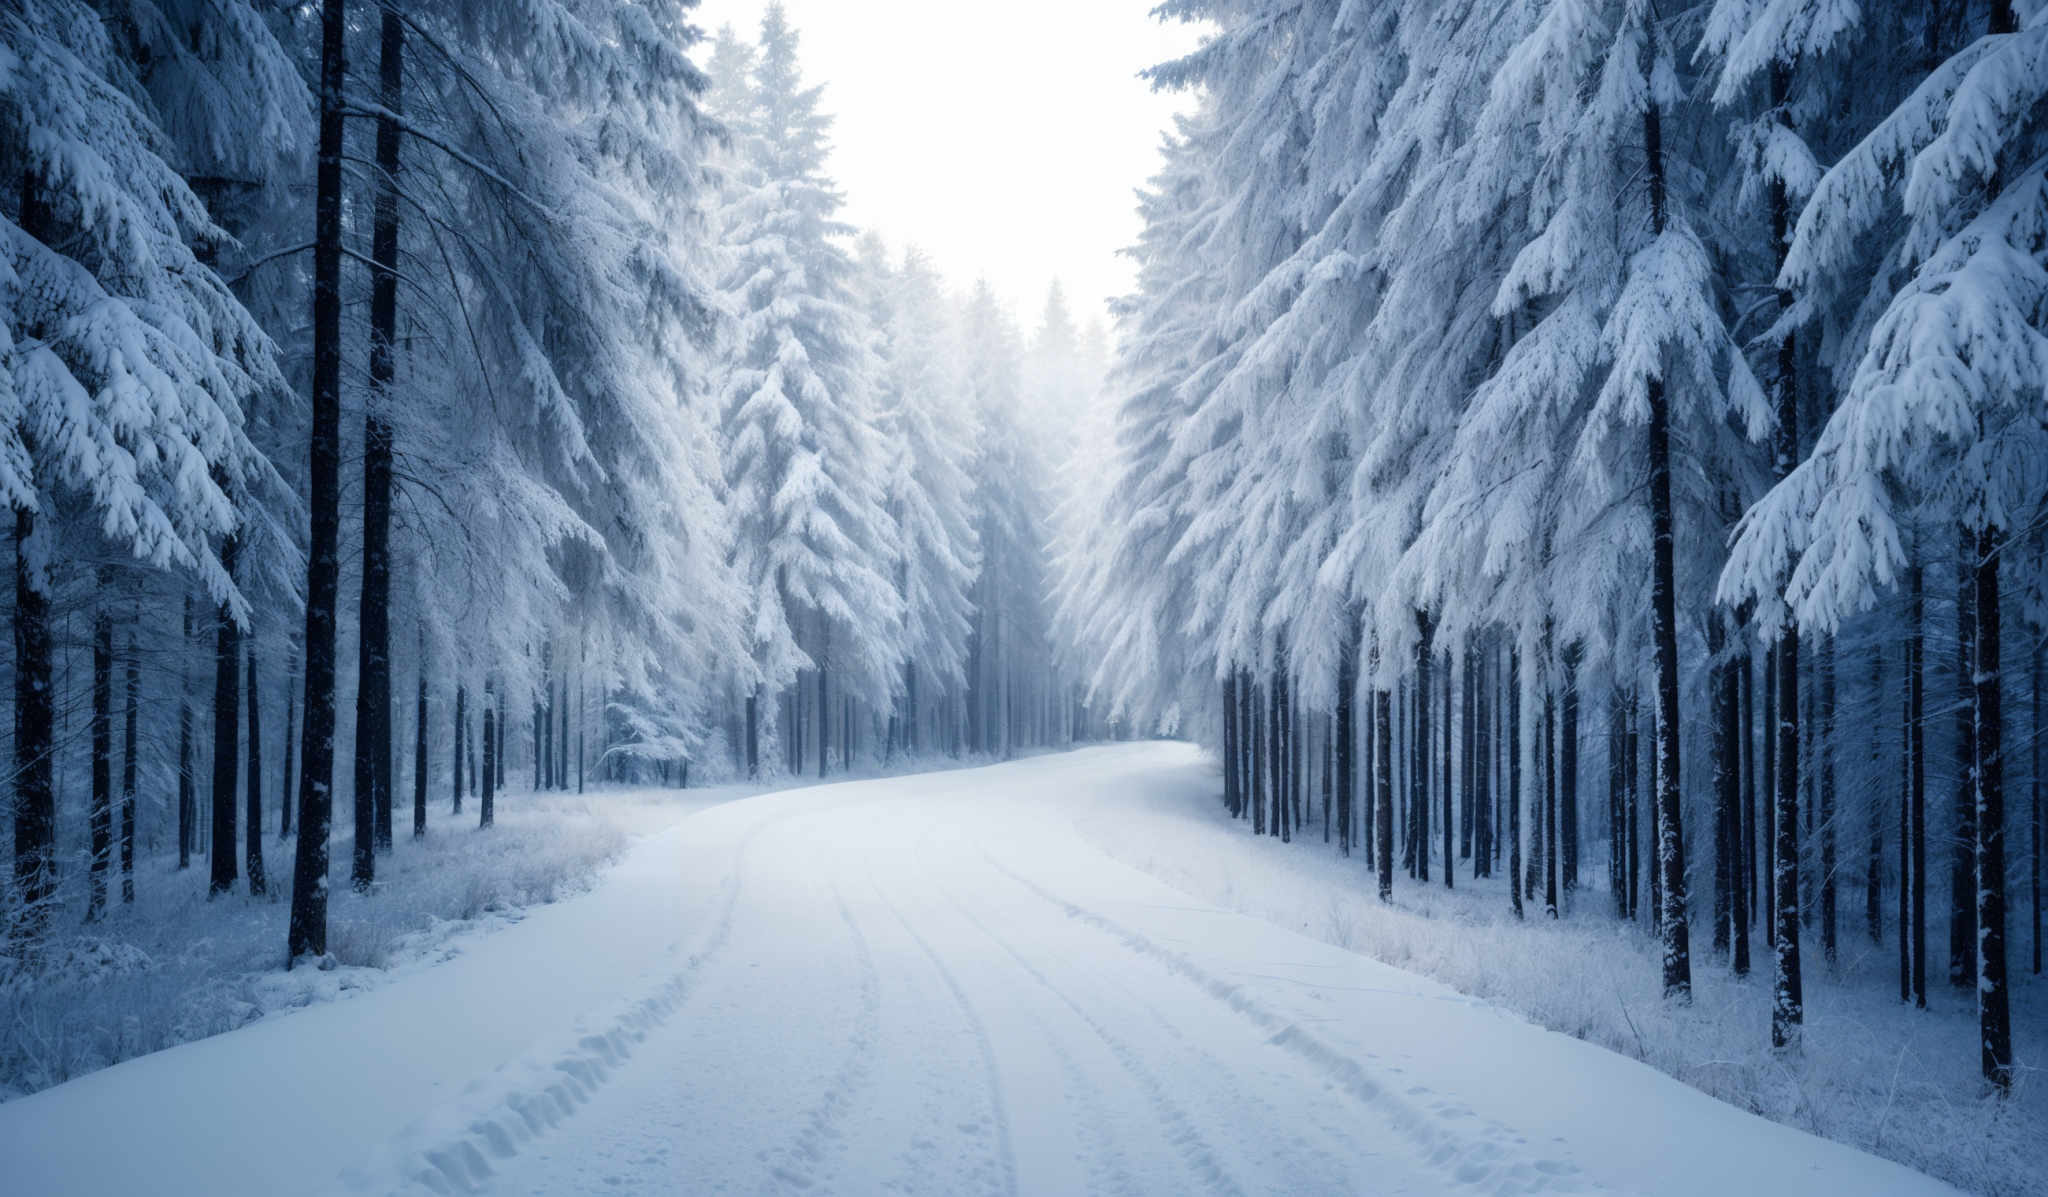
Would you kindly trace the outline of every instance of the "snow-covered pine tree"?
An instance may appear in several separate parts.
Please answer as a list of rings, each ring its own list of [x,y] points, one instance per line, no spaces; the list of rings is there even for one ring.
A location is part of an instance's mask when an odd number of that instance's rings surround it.
[[[1724,600],[1771,594],[1780,575],[1791,619],[1825,631],[1867,607],[1914,565],[1901,527],[1920,521],[1963,528],[1964,568],[1976,624],[1966,697],[1975,743],[1967,771],[1972,803],[1982,1071],[2002,1091],[2011,1084],[2012,1056],[2006,973],[2000,572],[2008,535],[2039,520],[2048,458],[2042,379],[2048,376],[2048,334],[2041,317],[2048,292],[2048,226],[2044,226],[2041,98],[2048,93],[2048,27],[2021,28],[2014,7],[2000,0],[1980,35],[1944,60],[1850,152],[1826,171],[1801,214],[1779,284],[1799,297],[1784,321],[1807,319],[1844,293],[1869,315],[1844,361],[1841,401],[1806,458],[1745,516],[1721,583]],[[1872,272],[1858,244],[1898,210],[1904,219],[1879,272]]]
[[[889,456],[887,503],[895,528],[895,582],[903,603],[902,675],[892,740],[913,755],[925,747],[924,726],[942,706],[960,701],[965,680],[966,640],[974,616],[972,593],[981,558],[973,507],[975,484],[966,470],[976,437],[957,342],[951,330],[942,284],[926,257],[913,247],[893,269],[875,239],[863,241],[863,277],[872,293],[870,307],[881,336],[882,372],[878,391],[879,427]]]
[[[800,674],[815,670],[821,715],[834,682],[870,710],[887,706],[901,652],[901,601],[889,576],[896,552],[885,503],[886,463],[874,423],[872,388],[879,369],[869,327],[851,291],[854,266],[843,242],[850,230],[836,218],[841,199],[825,171],[830,120],[819,108],[820,89],[804,86],[796,55],[798,37],[778,4],[764,14],[748,111],[712,113],[728,123],[736,144],[717,226],[730,254],[722,291],[737,320],[721,365],[718,388],[726,436],[726,479],[734,532],[733,565],[745,597],[751,665],[748,702],[798,684]],[[822,717],[816,729],[822,767],[830,730]]]
[[[30,927],[44,916],[54,880],[54,757],[49,615],[54,579],[78,544],[59,544],[56,526],[74,517],[80,534],[143,566],[190,575],[239,619],[248,607],[213,544],[241,522],[229,495],[240,485],[261,485],[270,469],[245,432],[243,407],[260,389],[282,386],[271,340],[206,261],[231,242],[171,159],[177,153],[144,98],[131,61],[93,10],[71,0],[27,0],[0,15],[0,143],[18,170],[0,214],[0,297],[7,316],[0,329],[0,485],[16,515],[16,877]]]

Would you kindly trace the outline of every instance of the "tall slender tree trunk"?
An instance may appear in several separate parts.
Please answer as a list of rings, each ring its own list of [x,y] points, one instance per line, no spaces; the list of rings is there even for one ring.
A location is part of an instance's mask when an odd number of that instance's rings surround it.
[[[193,768],[193,736],[190,686],[189,653],[193,633],[192,600],[188,593],[183,600],[182,631],[178,652],[178,710],[179,722],[177,822],[178,844],[178,869],[189,868],[196,841],[196,781]]]
[[[245,866],[250,896],[264,896],[267,892],[267,878],[262,847],[262,752],[258,658],[252,636],[246,663],[247,771],[245,817]]]
[[[289,963],[306,954],[321,956],[326,952],[328,845],[331,819],[335,710],[336,601],[338,589],[339,441],[341,341],[340,270],[342,246],[342,181],[345,0],[323,0],[313,298],[314,365],[311,410],[309,490],[310,540],[305,633],[306,670],[299,820],[287,957]]]
[[[237,880],[236,841],[236,805],[238,776],[240,699],[240,629],[227,602],[217,605],[214,704],[214,750],[211,800],[211,835],[209,897],[229,891]],[[223,540],[219,558],[228,576],[233,577],[239,552],[238,538],[232,533]]]
[[[498,735],[500,724],[493,700],[494,684],[487,676],[484,688],[482,727],[482,783],[479,790],[479,828],[490,828],[494,823],[494,798],[498,784],[497,765],[504,748]]]
[[[413,838],[417,840],[425,837],[427,818],[427,798],[430,767],[428,729],[428,672],[424,624],[417,633],[418,674],[416,704],[416,725],[413,788]]]
[[[1551,920],[1559,917],[1559,888],[1557,823],[1558,795],[1558,754],[1557,750],[1558,708],[1556,689],[1548,668],[1553,658],[1550,630],[1546,624],[1544,639],[1545,657],[1541,763],[1542,775],[1542,800],[1537,831],[1544,899],[1544,912]]]
[[[34,507],[16,506],[15,515],[15,601],[13,627],[15,657],[14,732],[14,860],[16,881],[28,936],[38,939],[47,928],[56,885],[54,746],[55,714],[53,702],[47,529],[39,532]],[[23,171],[18,224],[33,241],[51,238],[48,202],[33,171]],[[20,434],[33,454],[32,435],[24,429]]]
[[[1442,818],[1441,839],[1443,855],[1442,862],[1445,888],[1455,888],[1455,818],[1452,773],[1453,720],[1452,713],[1452,690],[1454,679],[1453,657],[1448,650],[1442,654],[1443,684],[1442,691],[1443,697],[1441,729],[1438,736],[1441,766],[1439,777],[1441,791],[1440,812]]]
[[[1912,986],[1915,1005],[1923,1010],[1926,1006],[1926,845],[1924,572],[1916,556],[1909,572],[1908,710],[1906,719],[1909,734],[1908,771],[1911,853],[1910,870],[1912,886],[1911,919]]]
[[[1482,633],[1474,644],[1470,682],[1473,693],[1470,709],[1473,720],[1473,793],[1471,805],[1474,822],[1473,847],[1473,872],[1475,877],[1491,877],[1494,831],[1492,816],[1493,748],[1491,669],[1487,635]]]
[[[831,627],[829,621],[821,615],[819,620],[820,632],[820,648],[817,671],[817,775],[821,779],[827,775],[830,725],[828,671]]]
[[[1820,694],[1816,722],[1819,811],[1819,831],[1821,839],[1820,886],[1821,925],[1824,959],[1831,968],[1838,960],[1838,889],[1837,882],[1838,842],[1835,805],[1836,675],[1834,638],[1823,639],[1818,661]]]
[[[297,708],[299,664],[297,649],[294,645],[286,676],[287,718],[283,747],[284,755],[280,786],[280,840],[290,836],[293,828],[293,814],[296,797],[294,768],[297,743]]]
[[[747,776],[750,780],[759,778],[759,719],[758,714],[759,686],[751,689],[745,700],[745,727]]]
[[[2030,761],[2032,850],[2031,866],[2032,970],[2038,976],[2043,970],[2041,891],[2043,832],[2042,785],[2042,699],[2044,659],[2048,659],[2048,646],[2038,644],[2032,656],[2031,678]]]
[[[135,898],[134,875],[137,824],[137,796],[139,763],[137,731],[139,700],[139,655],[136,641],[132,631],[128,640],[125,668],[124,733],[122,789],[120,820],[120,864],[122,880],[122,902],[129,905]]]
[[[1374,844],[1378,897],[1383,902],[1391,902],[1393,882],[1393,791],[1391,767],[1392,745],[1390,695],[1386,689],[1376,686],[1372,691],[1374,727]],[[1377,676],[1378,649],[1376,639],[1372,650],[1373,672]]]
[[[1431,711],[1433,695],[1434,622],[1426,611],[1418,610],[1415,616],[1419,634],[1416,658],[1414,749],[1411,758],[1411,804],[1415,843],[1413,851],[1417,880],[1426,884],[1430,878],[1431,755],[1432,740]]]
[[[1352,844],[1355,797],[1357,790],[1357,747],[1355,706],[1361,634],[1361,623],[1357,612],[1353,610],[1348,617],[1344,645],[1339,656],[1333,752],[1338,815],[1340,823],[1339,840],[1342,854],[1349,857]]]
[[[1608,770],[1608,883],[1617,918],[1625,919],[1629,916],[1626,885],[1627,868],[1626,763],[1625,759],[1626,727],[1621,691],[1617,683],[1610,691],[1609,702],[1607,748]]]
[[[1873,780],[1869,815],[1865,875],[1865,912],[1866,928],[1874,946],[1883,943],[1882,879],[1884,856],[1884,814],[1877,800],[1876,779],[1882,777],[1883,722],[1873,715],[1869,724],[1868,756],[1869,776]],[[1881,710],[1884,678],[1884,648],[1881,644],[1871,648],[1871,693],[1873,706]]]
[[[467,717],[466,686],[458,681],[455,698],[452,773],[452,798],[451,813],[460,815],[464,793],[464,775]]]
[[[1975,530],[1971,565],[1977,624],[1970,694],[1976,756],[1972,770],[1976,868],[1975,907],[1977,1002],[1980,1027],[1982,1073],[2004,1095],[2011,1091],[2014,1068],[2010,1022],[2006,938],[2006,884],[2003,707],[2000,590],[2000,555],[2005,543],[2002,529],[1986,524]]]
[[[1911,688],[1913,673],[1911,634],[1901,645],[1902,668],[1905,693],[1900,704],[1900,720],[1901,784],[1899,798],[1899,836],[1897,865],[1899,880],[1897,899],[1898,950],[1900,1000],[1903,1005],[1914,999],[1913,975],[1912,910],[1911,895],[1915,878],[1912,866],[1912,787],[1910,777],[1913,765]]]
[[[393,825],[390,636],[390,574],[389,537],[393,482],[392,433],[388,415],[395,372],[397,269],[400,239],[398,189],[400,132],[394,116],[379,116],[376,122],[376,191],[373,205],[369,364],[369,388],[364,423],[363,569],[359,607],[359,662],[353,767],[358,842],[353,880],[360,889],[374,878],[374,853],[392,849]],[[403,24],[400,15],[388,9],[382,13],[380,28],[380,103],[389,114],[402,114]]]
[[[1578,764],[1579,760],[1579,667],[1583,652],[1581,644],[1574,642],[1566,647],[1564,657],[1564,688],[1560,703],[1560,771],[1558,821],[1561,890],[1568,896],[1577,889],[1579,854]]]
[[[1771,1039],[1774,1047],[1796,1046],[1803,1021],[1803,986],[1800,963],[1798,782],[1799,700],[1798,670],[1799,628],[1788,616],[1774,651],[1777,708],[1773,872],[1774,971]],[[1781,480],[1789,476],[1799,455],[1799,417],[1796,339],[1789,331],[1780,340],[1775,384],[1778,424],[1774,446],[1776,475]],[[1770,218],[1777,266],[1783,266],[1791,217],[1790,198],[1783,178],[1774,178],[1769,185]],[[1790,128],[1789,99],[1791,64],[1779,59],[1770,68],[1771,101],[1781,124]],[[1790,306],[1791,294],[1780,289],[1777,297],[1781,311]]]
[[[1640,896],[1642,892],[1641,857],[1641,792],[1640,711],[1637,691],[1631,689],[1628,694],[1627,728],[1625,735],[1627,865],[1626,870],[1627,916],[1632,921],[1640,918]]]
[[[93,616],[93,664],[90,735],[91,745],[91,765],[90,850],[87,922],[97,921],[103,914],[107,904],[113,847],[112,743],[113,674],[114,670],[112,616],[103,598]],[[111,585],[111,578],[103,568],[98,579],[103,597]]]
[[[1711,695],[1715,715],[1712,764],[1715,796],[1713,950],[1722,957],[1730,954],[1733,919],[1733,890],[1739,874],[1734,859],[1734,767],[1731,758],[1735,749],[1728,711],[1731,701],[1732,680],[1726,654],[1726,628],[1718,613],[1710,613],[1707,619],[1707,641]]]
[[[1524,918],[1522,819],[1521,811],[1524,804],[1522,767],[1523,747],[1521,711],[1522,683],[1519,644],[1510,643],[1508,651],[1508,721],[1507,728],[1508,784],[1506,794],[1511,908],[1517,920]]]
[[[1660,925],[1663,956],[1663,989],[1667,998],[1690,1001],[1691,985],[1686,881],[1683,855],[1680,761],[1679,659],[1677,646],[1669,404],[1661,377],[1647,380],[1648,446],[1653,554],[1651,595],[1652,637],[1656,656],[1658,860],[1662,894]],[[1654,236],[1665,232],[1665,186],[1660,103],[1652,101],[1645,110],[1644,125]]]
[[[1964,532],[1959,551],[1960,573],[1957,603],[1956,730],[1957,776],[1954,801],[1954,835],[1951,841],[1950,874],[1949,983],[1962,989],[1976,984],[1977,833],[1975,796],[1972,780],[1978,749],[1971,673],[1977,655],[1978,613],[1976,609],[1974,571],[1969,560],[1974,549],[1974,534]]]
[[[1234,819],[1240,816],[1240,798],[1237,785],[1236,755],[1237,749],[1236,718],[1236,674],[1234,670],[1223,680],[1222,772],[1225,808]]]

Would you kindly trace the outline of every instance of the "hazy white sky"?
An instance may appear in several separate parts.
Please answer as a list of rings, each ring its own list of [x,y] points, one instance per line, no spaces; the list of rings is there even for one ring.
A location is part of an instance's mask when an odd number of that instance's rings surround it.
[[[880,232],[895,249],[918,243],[956,285],[985,275],[1027,326],[1035,323],[1048,284],[1058,276],[1082,320],[1102,312],[1105,299],[1130,289],[1131,267],[1116,251],[1132,243],[1139,231],[1132,192],[1156,171],[1158,139],[1185,98],[1153,92],[1137,72],[1193,48],[1199,39],[1191,27],[1156,23],[1146,14],[1158,0],[1039,0],[1028,4],[990,0],[785,0],[785,9],[801,36],[799,57],[809,83],[825,85],[824,108],[836,117],[832,171],[843,188],[849,222]],[[703,0],[696,19],[709,33],[728,22],[753,39],[767,0]]]

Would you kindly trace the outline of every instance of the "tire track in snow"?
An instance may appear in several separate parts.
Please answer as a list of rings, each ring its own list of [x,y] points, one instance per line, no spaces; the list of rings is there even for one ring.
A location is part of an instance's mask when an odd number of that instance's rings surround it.
[[[732,874],[721,883],[723,898],[714,922],[684,966],[614,1018],[602,1031],[586,1034],[548,1066],[532,1068],[533,1078],[494,1101],[459,1131],[425,1147],[397,1146],[395,1165],[350,1179],[354,1188],[452,1195],[485,1192],[500,1166],[581,1109],[654,1031],[662,1027],[693,994],[702,971],[727,948],[743,888],[748,855],[762,833],[792,816],[768,819],[748,830],[736,846]],[[403,1177],[395,1186],[372,1180],[378,1171]]]
[[[808,1190],[819,1183],[821,1167],[843,1143],[840,1128],[855,1094],[871,1075],[880,1034],[880,981],[870,947],[835,884],[832,898],[851,938],[855,953],[860,996],[849,1053],[819,1099],[806,1114],[793,1142],[773,1154],[763,1152],[771,1183],[762,1185],[763,1192]]]
[[[907,934],[933,965],[969,1027],[982,1062],[988,1100],[991,1108],[1004,1192],[1012,1197],[1018,1193],[1018,1170],[1012,1140],[1010,1119],[1003,1099],[1000,1074],[994,1054],[992,1041],[984,1023],[951,969],[922,935],[917,932],[899,908],[885,893],[870,872],[870,881],[879,897]]]
[[[1443,1173],[1452,1186],[1500,1194],[1598,1192],[1575,1165],[1560,1160],[1524,1158],[1512,1148],[1522,1137],[1512,1128],[1491,1122],[1481,1123],[1477,1137],[1456,1132],[1449,1123],[1470,1117],[1471,1111],[1456,1101],[1437,1101],[1426,1108],[1408,1099],[1428,1096],[1428,1089],[1414,1085],[1402,1096],[1356,1059],[1301,1029],[1298,1024],[1260,1004],[1239,985],[1209,974],[1183,953],[1154,944],[1149,938],[1100,913],[1082,907],[1009,868],[984,850],[983,857],[991,867],[1031,894],[1065,913],[1072,920],[1108,936],[1136,956],[1149,960],[1205,996],[1240,1015],[1269,1036],[1267,1042],[1308,1063],[1337,1088],[1377,1114],[1412,1143],[1420,1159]]]
[[[1116,1035],[1053,982],[1047,974],[1024,958],[1011,944],[987,925],[949,891],[956,910],[1039,984],[1064,1005],[1103,1042],[1120,1067],[1134,1080],[1166,1132],[1166,1140],[1178,1153],[1191,1174],[1212,1193],[1243,1197],[1246,1191],[1224,1167],[1216,1151],[1184,1109],[1174,1101],[1158,1078],[1148,1070],[1128,1043]]]

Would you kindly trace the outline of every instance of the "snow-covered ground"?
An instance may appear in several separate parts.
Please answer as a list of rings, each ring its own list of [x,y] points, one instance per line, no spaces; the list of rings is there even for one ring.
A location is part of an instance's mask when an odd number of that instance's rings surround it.
[[[1254,836],[1220,809],[1217,765],[1187,750],[1163,758],[1156,782],[1075,810],[1076,825],[1094,846],[1192,896],[1438,980],[1546,1026],[1642,1061],[1741,1108],[1902,1162],[1973,1192],[2020,1195],[2048,1192],[2048,1082],[2038,1065],[2048,1054],[2048,984],[2016,967],[2011,994],[2019,1078],[2010,1099],[1993,1098],[1980,1073],[1974,994],[1930,975],[1929,1009],[1917,1011],[1897,1001],[1896,941],[1872,945],[1856,915],[1845,910],[1837,965],[1824,963],[1817,932],[1807,932],[1804,972],[1806,1015],[1803,1051],[1783,1055],[1768,1048],[1771,958],[1758,929],[1753,938],[1754,972],[1739,981],[1712,951],[1708,926],[1695,922],[1693,935],[1694,1004],[1677,1008],[1662,1000],[1659,946],[1644,925],[1616,921],[1606,892],[1581,891],[1566,919],[1552,923],[1532,904],[1526,922],[1513,919],[1504,877],[1475,882],[1461,861],[1454,889],[1397,874],[1392,907],[1378,902],[1364,855],[1345,859],[1323,843],[1320,826],[1304,827],[1294,845]],[[1945,926],[1936,926],[1930,956],[1946,960]],[[1604,862],[1588,862],[1581,879],[1603,880]],[[2017,936],[2025,911],[2017,910],[2008,929]],[[1710,890],[1695,888],[1696,902],[1709,902]]]
[[[208,862],[202,853],[182,872],[171,855],[145,855],[138,861],[137,902],[112,905],[103,919],[86,925],[75,917],[84,904],[82,868],[64,875],[69,901],[54,923],[41,967],[28,972],[0,958],[0,1100],[47,1087],[123,1060],[378,985],[459,951],[462,938],[520,920],[525,908],[577,893],[636,839],[667,827],[698,810],[760,789],[730,786],[710,789],[611,790],[600,794],[506,793],[496,803],[494,828],[480,835],[474,795],[457,815],[437,793],[424,839],[410,838],[410,807],[397,813],[403,824],[368,896],[337,883],[331,896],[329,946],[335,968],[282,972],[293,848],[290,841],[266,843],[267,895],[251,896],[244,879],[230,894],[208,899]],[[345,880],[352,838],[345,833],[336,840],[332,875]]]
[[[774,1191],[899,1192],[1943,1192],[1945,1187],[1896,1165],[1746,1113],[1646,1067],[1418,976],[1188,894],[1111,858],[1090,841],[1108,817],[1160,838],[1207,817],[1204,765],[1185,745],[1114,746],[972,770],[790,790],[712,807],[642,840],[598,884],[372,990],[118,1065],[0,1107],[0,1145],[12,1192],[62,1193],[483,1191],[513,1193]]]

